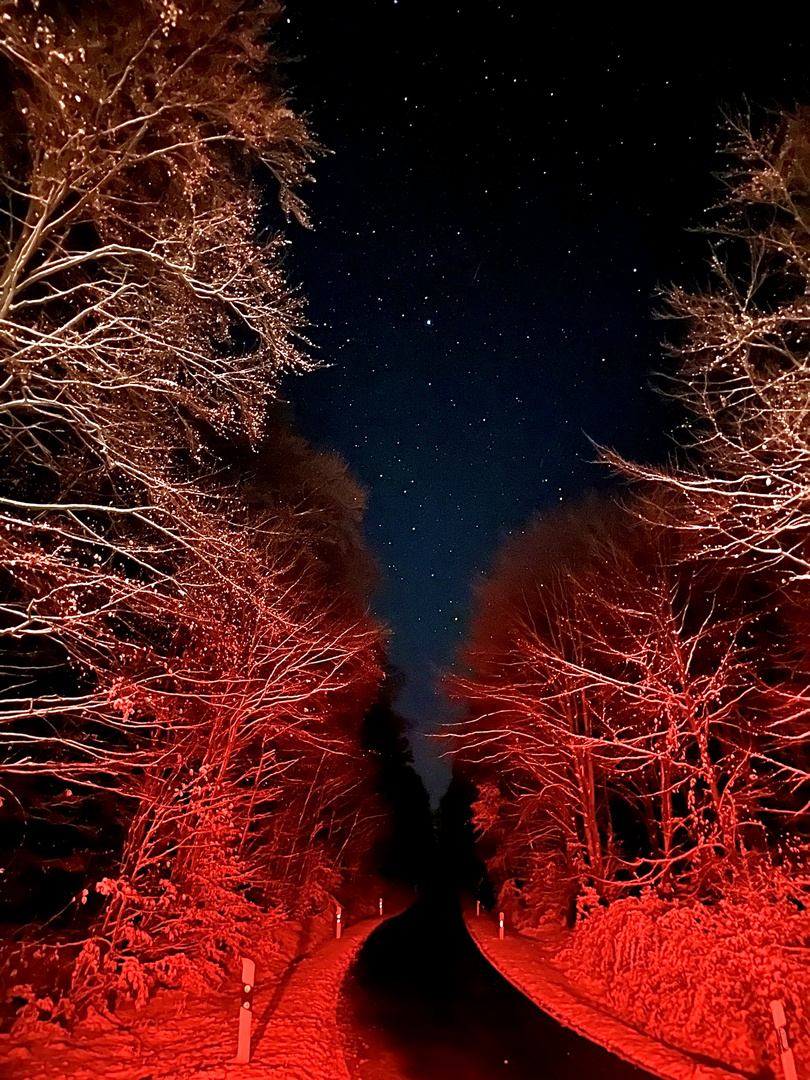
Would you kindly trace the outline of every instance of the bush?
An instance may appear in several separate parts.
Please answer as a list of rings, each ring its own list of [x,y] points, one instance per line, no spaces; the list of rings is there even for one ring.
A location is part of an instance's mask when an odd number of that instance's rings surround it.
[[[566,975],[609,1011],[638,1029],[670,1045],[722,1061],[747,1072],[756,1072],[779,1059],[770,1006],[771,999],[782,999],[788,1018],[789,1035],[800,1075],[808,1074],[810,1061],[810,881],[790,881],[777,873],[770,882],[759,881],[736,890],[715,904],[664,902],[651,893],[592,908],[576,927],[571,943],[555,959]]]

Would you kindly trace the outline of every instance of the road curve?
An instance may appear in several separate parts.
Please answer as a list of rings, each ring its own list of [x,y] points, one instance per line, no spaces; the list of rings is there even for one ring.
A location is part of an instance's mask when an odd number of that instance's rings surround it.
[[[455,896],[438,890],[423,896],[408,911],[380,927],[368,938],[343,986],[337,1014],[352,1080],[489,1080],[511,1077],[515,1080],[652,1080],[652,1076],[563,1027],[529,1001],[487,962],[468,936]]]

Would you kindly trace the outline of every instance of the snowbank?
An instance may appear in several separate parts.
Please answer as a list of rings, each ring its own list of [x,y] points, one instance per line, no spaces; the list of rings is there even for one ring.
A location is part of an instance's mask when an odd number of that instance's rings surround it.
[[[569,981],[550,961],[565,943],[565,936],[558,926],[545,927],[531,940],[507,931],[504,941],[499,940],[497,923],[483,912],[476,918],[473,905],[464,904],[464,916],[468,931],[481,952],[492,965],[519,990],[560,1023],[631,1063],[666,1080],[738,1080],[746,1074],[718,1062],[696,1057],[657,1041],[602,1010],[577,986]]]
[[[179,992],[160,992],[140,1011],[128,1008],[103,1016],[94,1011],[70,1033],[54,1023],[32,1023],[23,1033],[0,1035],[0,1072],[5,1080],[152,1080],[292,1080],[350,1080],[341,1049],[336,1020],[337,1000],[345,974],[365,940],[385,919],[369,918],[348,926],[340,940],[334,940],[332,918],[284,926],[280,948],[258,954],[251,1065],[234,1066],[239,998],[239,982],[224,992],[195,997]]]
[[[342,938],[325,945],[314,955],[296,967],[272,1016],[266,1032],[258,1041],[248,1076],[261,1076],[266,1067],[268,1076],[290,1080],[351,1080],[344,1058],[338,1032],[336,1014],[340,989],[350,966],[368,936],[385,920],[380,918],[366,920],[348,928]],[[227,1076],[237,1078],[237,1070],[230,1070]],[[209,1073],[202,1072],[196,1075],[208,1077]]]

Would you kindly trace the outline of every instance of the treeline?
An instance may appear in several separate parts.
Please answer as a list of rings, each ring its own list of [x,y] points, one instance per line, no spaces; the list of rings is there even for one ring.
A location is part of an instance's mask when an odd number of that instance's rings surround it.
[[[692,415],[680,450],[668,467],[639,466],[606,453],[607,462],[633,482],[625,499],[598,499],[540,516],[506,544],[476,595],[471,632],[448,692],[464,707],[465,718],[448,732],[458,769],[477,785],[472,817],[501,902],[524,924],[651,891],[656,897],[712,902],[736,883],[774,876],[806,884],[810,842],[810,113],[806,109],[754,128],[748,120],[730,124],[726,197],[713,222],[710,283],[700,291],[674,287],[666,295],[666,314],[679,328],[673,393]]]
[[[60,947],[29,965],[14,946],[4,975],[50,979],[49,956],[69,978],[63,1013],[112,986],[142,998],[153,984],[215,973],[259,921],[317,909],[365,864],[385,817],[363,721],[383,680],[384,632],[366,609],[375,570],[360,533],[365,496],[339,459],[311,448],[291,430],[278,403],[281,376],[309,371],[300,299],[286,285],[281,262],[286,239],[268,221],[307,217],[297,191],[319,149],[284,97],[266,35],[281,5],[221,0],[43,3],[13,0],[0,4],[0,165],[3,181],[0,239],[0,551],[0,713],[2,725],[3,905],[7,925],[50,919]]]

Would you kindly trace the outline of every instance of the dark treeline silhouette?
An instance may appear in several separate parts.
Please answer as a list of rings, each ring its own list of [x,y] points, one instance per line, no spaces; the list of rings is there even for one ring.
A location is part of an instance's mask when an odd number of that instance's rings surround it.
[[[375,759],[375,790],[383,808],[387,825],[381,830],[373,850],[371,864],[384,880],[419,890],[428,888],[434,879],[436,855],[433,824],[428,793],[421,778],[413,767],[413,757],[405,734],[407,722],[393,707],[399,687],[400,677],[390,673],[377,700],[367,715],[362,731],[363,744]]]
[[[461,895],[473,896],[483,902],[488,909],[494,905],[494,895],[485,864],[485,845],[476,842],[472,806],[477,788],[457,761],[454,766],[448,789],[440,800],[436,816],[436,840],[438,855],[435,883],[439,889],[454,896]]]

